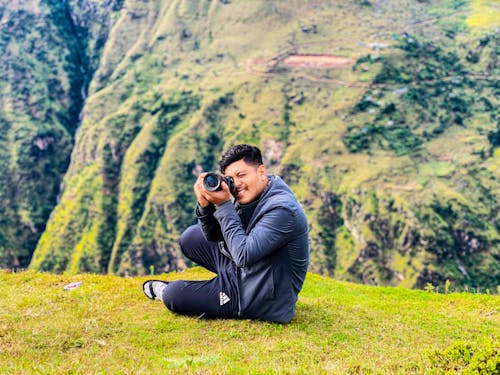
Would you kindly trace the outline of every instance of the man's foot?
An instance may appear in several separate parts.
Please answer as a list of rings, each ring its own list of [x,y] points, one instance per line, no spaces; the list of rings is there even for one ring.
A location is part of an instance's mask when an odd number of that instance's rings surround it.
[[[156,299],[161,301],[164,288],[168,285],[168,282],[159,280],[149,280],[143,283],[143,291],[147,298],[154,300]]]

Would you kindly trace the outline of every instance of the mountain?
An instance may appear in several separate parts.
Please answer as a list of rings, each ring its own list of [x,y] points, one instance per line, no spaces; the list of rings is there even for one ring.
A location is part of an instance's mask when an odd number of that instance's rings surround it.
[[[93,272],[131,275],[180,270],[189,265],[178,250],[177,239],[184,228],[194,222],[193,182],[200,171],[215,170],[221,153],[234,143],[253,143],[261,148],[270,171],[281,175],[301,200],[311,226],[311,271],[350,281],[421,288],[450,281],[462,287],[493,288],[500,284],[500,177],[499,68],[498,4],[493,1],[252,1],[209,0],[139,1],[53,1],[10,3],[1,6],[2,30],[2,98],[0,252],[4,267],[18,266],[53,272]]]
[[[108,35],[113,9],[122,6],[111,2],[105,6],[94,3],[84,2],[77,8],[65,1],[27,1],[19,2],[1,1],[0,6],[0,51],[2,56],[0,88],[1,95],[0,118],[0,180],[0,264],[5,267],[22,267],[29,264],[33,251],[51,213],[58,201],[62,179],[68,167],[76,133],[90,80],[99,64],[99,58]]]

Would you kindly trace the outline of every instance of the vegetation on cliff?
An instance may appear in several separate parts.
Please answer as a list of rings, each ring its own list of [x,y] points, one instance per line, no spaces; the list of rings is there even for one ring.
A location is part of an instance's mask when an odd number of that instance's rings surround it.
[[[12,81],[26,86],[14,90],[2,80],[2,90],[8,104],[24,92],[39,97],[44,116],[33,118],[34,100],[22,100],[18,111],[2,113],[1,188],[0,264],[5,267],[32,265],[33,269],[60,272],[99,272],[132,275],[183,269],[188,263],[179,253],[176,240],[184,227],[194,222],[192,186],[198,172],[216,169],[219,154],[231,144],[245,142],[259,144],[271,172],[281,174],[302,201],[311,226],[311,270],[348,281],[424,288],[429,284],[442,287],[449,280],[459,286],[495,290],[500,283],[500,184],[500,153],[498,35],[494,19],[479,16],[496,5],[487,1],[397,2],[342,1],[338,2],[206,1],[185,0],[140,2],[135,0],[111,1],[43,1],[39,8],[27,2],[22,14],[15,3],[2,8],[4,48],[12,62],[6,65]],[[22,17],[37,18],[41,23],[37,32],[23,28]],[[22,72],[29,72],[31,81],[14,79]],[[59,91],[50,86],[51,78],[61,80]],[[27,54],[29,44],[40,43],[40,47]]]
[[[0,222],[0,267],[26,267],[29,263],[38,240],[45,229],[46,223],[54,207],[58,202],[63,177],[69,164],[76,131],[90,80],[99,63],[98,58],[107,39],[113,13],[120,9],[121,0],[110,1],[105,4],[99,1],[44,1],[4,2],[0,3],[0,52],[2,59],[0,66],[0,91],[2,96],[0,107]]]

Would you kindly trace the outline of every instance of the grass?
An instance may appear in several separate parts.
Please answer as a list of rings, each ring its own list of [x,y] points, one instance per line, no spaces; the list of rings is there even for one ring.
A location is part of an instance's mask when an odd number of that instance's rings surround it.
[[[159,302],[147,301],[140,288],[145,277],[127,278],[97,275],[57,275],[31,272],[13,273],[0,272],[0,373],[19,374],[31,373],[44,374],[150,374],[159,373],[186,374],[201,373],[205,374],[334,373],[440,373],[432,361],[432,352],[446,350],[460,340],[476,347],[490,337],[500,337],[499,295],[477,294],[442,294],[398,288],[372,287],[337,281],[309,273],[297,305],[297,314],[289,325],[246,320],[209,320],[173,315]],[[182,273],[167,274],[164,278],[170,280],[181,278],[197,279],[211,276],[198,267]],[[71,281],[83,281],[82,287],[68,292],[62,288]]]
[[[493,26],[500,27],[500,22],[498,16],[498,11],[499,5],[497,1],[491,0],[473,0],[471,4],[472,12],[467,21],[470,26],[478,28],[490,28]]]

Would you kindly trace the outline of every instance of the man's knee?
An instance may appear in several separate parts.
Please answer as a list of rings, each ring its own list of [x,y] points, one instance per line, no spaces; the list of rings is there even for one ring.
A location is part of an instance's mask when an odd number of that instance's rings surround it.
[[[199,240],[199,235],[200,229],[198,225],[193,225],[189,227],[181,234],[181,235],[178,242],[183,253],[187,251],[189,252],[190,249],[197,245],[197,244]]]

